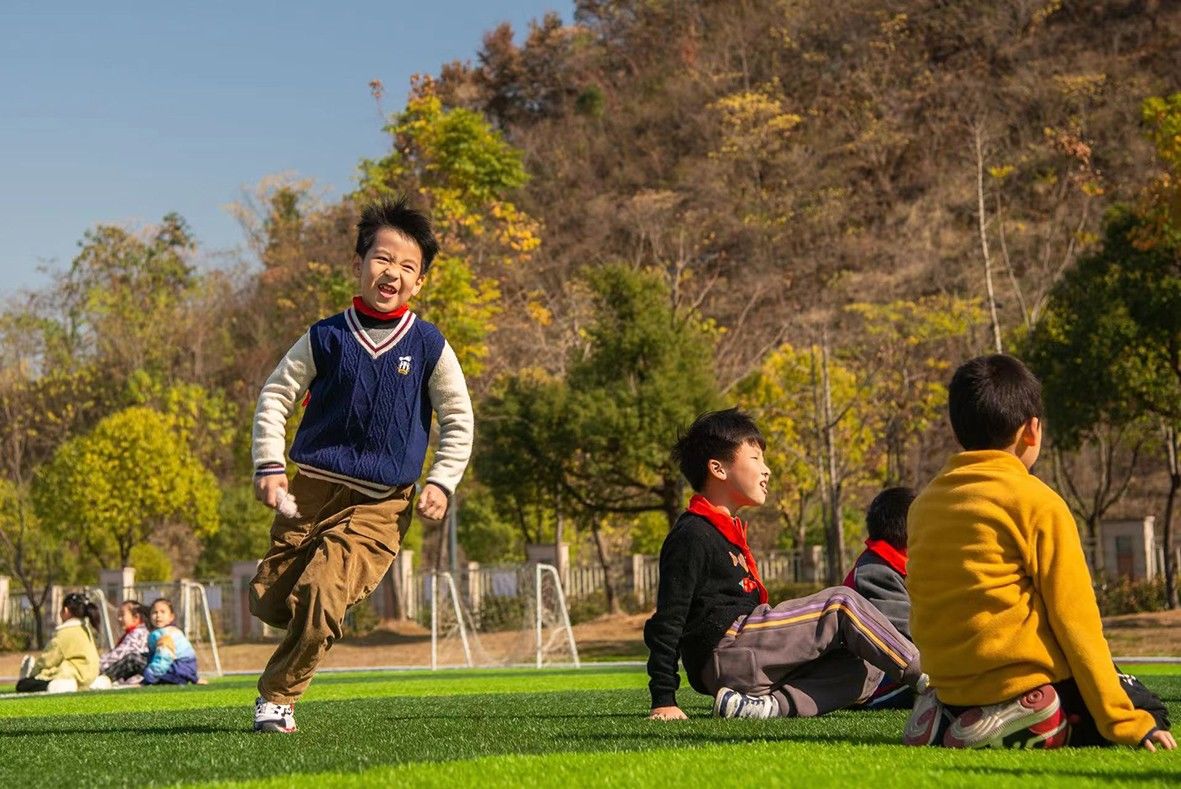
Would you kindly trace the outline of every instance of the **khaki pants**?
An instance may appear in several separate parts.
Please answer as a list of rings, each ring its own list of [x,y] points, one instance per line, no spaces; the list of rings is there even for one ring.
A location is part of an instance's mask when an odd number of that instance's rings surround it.
[[[775,696],[783,716],[812,717],[846,707],[870,696],[885,676],[912,686],[922,672],[917,650],[875,607],[854,590],[844,587],[830,587],[807,597],[785,601],[775,606],[759,605],[747,617],[739,617],[722,638],[703,671],[702,682],[712,695],[723,685],[747,694]]]
[[[297,474],[289,486],[302,516],[294,520],[276,514],[271,531],[271,545],[250,585],[251,612],[263,622],[287,631],[257,683],[259,695],[271,703],[293,704],[306,690],[320,661],[340,635],[346,610],[373,592],[392,564],[411,519],[414,486],[404,486],[384,499],[374,499],[347,487]]]

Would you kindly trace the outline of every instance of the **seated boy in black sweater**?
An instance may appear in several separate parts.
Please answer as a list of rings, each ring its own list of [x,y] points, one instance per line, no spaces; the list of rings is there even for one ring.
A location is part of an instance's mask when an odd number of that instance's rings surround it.
[[[724,717],[816,716],[869,698],[885,676],[907,685],[926,687],[916,649],[891,625],[888,619],[856,592],[846,587],[833,587],[804,598],[771,606],[746,538],[746,526],[734,514],[741,508],[765,503],[770,473],[763,459],[765,441],[749,416],[733,409],[701,415],[677,443],[673,453],[695,494],[662,546],[656,611],[645,626],[652,719],[685,719],[675,697],[679,684],[678,657],[694,690],[714,697],[714,714]]]
[[[909,487],[891,487],[880,492],[872,501],[866,511],[867,540],[865,549],[856,560],[853,568],[843,581],[843,585],[854,589],[886,616],[901,635],[911,640],[909,621],[910,599],[906,586],[907,542],[907,513],[916,495]],[[867,709],[910,709],[914,700],[911,688],[885,678],[881,685],[862,706]]]

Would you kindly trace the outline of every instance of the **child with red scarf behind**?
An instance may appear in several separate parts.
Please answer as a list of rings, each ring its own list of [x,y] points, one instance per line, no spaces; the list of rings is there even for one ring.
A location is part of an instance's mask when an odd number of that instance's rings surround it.
[[[866,547],[843,582],[844,586],[854,589],[886,616],[902,636],[912,641],[909,624],[910,600],[906,585],[907,565],[907,513],[916,496],[912,489],[900,486],[884,489],[871,502],[866,512],[866,525],[868,536]],[[910,709],[915,701],[910,687],[884,678],[882,684],[862,706],[867,709]]]
[[[701,415],[674,446],[674,456],[695,494],[662,545],[656,612],[645,625],[652,720],[685,719],[675,697],[679,682],[677,663],[680,658],[693,689],[714,698],[714,715],[729,718],[812,717],[867,700],[886,678],[925,690],[918,652],[881,612],[850,587],[832,587],[807,597],[771,605],[746,536],[746,525],[735,516],[740,509],[765,503],[770,475],[762,456],[766,443],[752,419],[735,408]]]

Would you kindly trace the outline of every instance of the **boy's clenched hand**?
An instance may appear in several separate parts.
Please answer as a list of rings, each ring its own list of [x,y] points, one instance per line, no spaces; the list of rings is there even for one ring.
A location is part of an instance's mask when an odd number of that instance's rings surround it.
[[[270,474],[254,478],[254,492],[256,499],[268,507],[276,510],[278,506],[280,491],[288,490],[288,479],[286,474]]]
[[[427,483],[423,488],[419,498],[417,508],[421,516],[428,519],[439,520],[443,518],[446,513],[448,504],[448,496],[440,487],[432,483]]]

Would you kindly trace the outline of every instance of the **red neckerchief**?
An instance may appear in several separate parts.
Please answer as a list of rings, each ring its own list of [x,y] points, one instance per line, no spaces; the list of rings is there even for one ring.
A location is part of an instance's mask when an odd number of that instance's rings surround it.
[[[899,550],[884,540],[874,539],[868,539],[866,542],[867,550],[882,558],[891,568],[905,577],[907,573],[907,566],[908,558],[906,549]]]
[[[356,311],[367,316],[378,320],[389,321],[400,319],[407,311],[408,305],[404,304],[389,312],[381,312],[372,308],[365,303],[361,297],[355,296],[353,299],[353,306]]]
[[[745,591],[749,592],[757,589],[760,603],[768,603],[768,593],[759,575],[756,563],[747,541],[747,527],[741,520],[716,507],[703,496],[695,494],[690,500],[687,511],[704,518],[719,531],[724,538],[741,550],[750,577],[744,578],[742,584]]]

